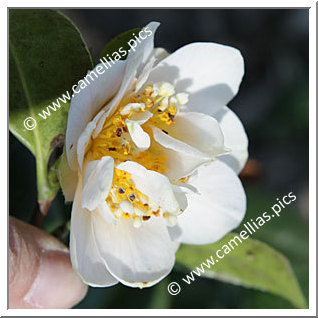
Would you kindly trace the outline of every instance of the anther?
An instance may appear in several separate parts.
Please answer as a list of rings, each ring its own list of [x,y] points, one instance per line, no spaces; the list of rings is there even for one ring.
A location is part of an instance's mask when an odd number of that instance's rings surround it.
[[[175,116],[170,113],[168,113],[169,119],[172,120],[173,120]]]
[[[116,136],[120,137],[122,134],[122,129],[121,128],[117,128],[116,132]]]

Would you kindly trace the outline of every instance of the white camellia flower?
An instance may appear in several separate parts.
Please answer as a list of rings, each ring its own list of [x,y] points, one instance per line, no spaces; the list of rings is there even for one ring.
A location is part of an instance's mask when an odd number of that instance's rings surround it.
[[[169,56],[163,49],[153,49],[153,36],[160,23],[152,22],[146,26],[153,33],[138,45],[135,52],[131,51],[126,60],[119,60],[71,100],[66,135],[66,158],[63,154],[60,169],[60,179],[63,192],[67,201],[73,201],[70,238],[70,249],[72,264],[85,283],[94,286],[110,286],[120,282],[131,287],[149,287],[161,280],[173,269],[175,253],[181,243],[192,244],[206,244],[215,242],[240,224],[245,214],[246,200],[243,188],[237,175],[243,167],[247,159],[248,140],[241,122],[226,105],[237,93],[244,71],[243,59],[239,51],[233,48],[213,43],[195,43],[186,45]]]

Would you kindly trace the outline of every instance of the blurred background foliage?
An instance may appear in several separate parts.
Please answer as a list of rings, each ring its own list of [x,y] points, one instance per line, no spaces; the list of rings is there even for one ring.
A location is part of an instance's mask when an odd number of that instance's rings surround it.
[[[201,10],[191,9],[181,10],[119,9],[109,10],[103,9],[75,10],[62,10],[79,28],[96,61],[104,45],[117,35],[129,29],[142,26],[153,20],[162,22],[155,39],[155,46],[166,48],[170,53],[187,43],[203,41],[216,42],[236,47],[241,51],[245,61],[245,75],[238,95],[229,105],[240,117],[248,133],[250,145],[249,149],[251,161],[241,177],[247,193],[248,200],[247,221],[260,215],[274,204],[277,199],[293,190],[298,199],[282,211],[281,217],[270,221],[253,235],[283,253],[289,259],[308,302],[308,262],[309,254],[308,231],[308,192],[309,158],[308,55],[308,9],[207,9]],[[295,308],[289,302],[277,296],[220,282],[212,279],[198,278],[177,296],[170,296],[166,290],[167,285],[173,281],[180,281],[188,272],[176,266],[170,275],[157,285],[149,289],[142,290],[129,288],[122,285],[102,289],[90,288],[86,298],[75,308]],[[36,187],[35,162],[33,155],[9,133],[9,206],[10,214],[29,223],[36,201],[37,192]],[[45,230],[56,234],[67,242],[67,221],[70,215],[71,205],[64,205],[63,195],[59,192],[50,209],[43,226]]]

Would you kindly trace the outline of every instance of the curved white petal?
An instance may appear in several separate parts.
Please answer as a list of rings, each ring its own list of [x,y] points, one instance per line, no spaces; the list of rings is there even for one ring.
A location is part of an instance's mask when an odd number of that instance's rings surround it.
[[[153,132],[153,136],[156,142],[157,142],[164,147],[168,149],[171,149],[175,151],[197,157],[201,157],[205,159],[210,159],[209,157],[200,151],[193,147],[183,142],[168,135],[158,128],[154,126],[151,126]]]
[[[64,154],[62,154],[58,170],[58,176],[62,191],[65,198],[65,201],[68,202],[73,201],[75,193],[78,180],[78,177],[77,172],[75,172],[69,167],[65,151],[65,147],[63,153]]]
[[[130,103],[126,105],[120,112],[121,115],[129,115],[131,111],[135,111],[144,110],[145,108],[145,104],[143,103]]]
[[[216,119],[204,114],[195,112],[187,112],[185,113],[181,112],[175,117],[173,125],[170,125],[166,130],[170,136],[179,140],[206,154],[212,158],[214,158],[220,154],[225,153],[224,144],[224,138],[220,127]]]
[[[101,117],[97,120],[96,124],[96,128],[94,130],[92,134],[92,137],[95,139],[99,134],[102,131],[106,118],[108,118],[109,115],[108,112],[103,109],[102,110],[101,112],[103,113]]]
[[[150,111],[146,110],[147,111],[132,114],[130,117],[130,120],[133,121],[137,122],[141,125],[147,122],[153,115]]]
[[[152,69],[156,60],[154,56],[151,56],[143,69],[136,82],[135,92],[138,92],[143,85],[144,85],[147,80]]]
[[[72,209],[70,239],[70,254],[73,267],[81,277],[86,284],[96,287],[102,287],[111,286],[119,282],[109,272],[106,267],[105,262],[101,257],[96,244],[94,230],[92,226],[94,216],[93,213],[81,208],[81,184],[79,183],[76,193]]]
[[[188,183],[198,189],[199,193],[187,193],[188,206],[184,213],[178,216],[178,223],[182,231],[181,238],[181,242],[188,244],[207,244],[215,242],[222,238],[226,234],[238,226],[244,217],[246,210],[246,199],[244,190],[240,181],[232,169],[225,164],[217,160],[208,165],[202,166],[197,170],[197,173],[189,178]]]
[[[165,221],[161,218],[152,217],[151,219],[144,223],[138,228],[134,228],[132,219],[128,220],[119,219],[117,225],[112,225],[105,223],[101,220],[95,219],[94,226],[98,247],[101,254],[105,260],[109,271],[115,277],[122,283],[128,286],[137,287],[150,287],[168,275],[174,264],[174,256],[177,244],[172,242],[166,226]]]
[[[187,192],[185,188],[179,185],[173,184],[172,186],[174,193],[175,196],[177,200],[181,211],[184,211],[187,207],[188,203],[187,202],[186,192]]]
[[[165,211],[172,213],[179,213],[179,205],[174,194],[172,186],[168,178],[160,173],[154,171],[148,170],[141,165],[135,162],[129,161],[121,163],[115,168],[125,171],[129,173],[137,189],[148,197]]]
[[[114,165],[114,161],[112,157],[106,156],[98,160],[88,162],[85,166],[83,178],[82,207],[87,209],[91,211],[95,210],[101,202],[102,202],[106,199],[110,190],[112,184]]]
[[[139,149],[140,151],[144,151],[148,149],[149,148],[151,143],[150,136],[145,132],[141,126],[143,124],[149,120],[153,115],[152,113],[148,111],[143,111],[145,112],[137,113],[133,114],[130,119],[126,119],[125,123],[128,129],[130,135],[134,143]]]
[[[169,56],[169,53],[163,48],[162,48],[158,47],[160,48],[155,48],[154,51],[154,57],[156,58],[155,65],[156,65],[162,60]]]
[[[142,29],[148,31],[148,35],[145,39],[141,39],[139,44],[135,47],[135,51],[131,49],[129,55],[132,56],[140,54],[140,51],[142,54],[142,62],[138,67],[138,73],[141,73],[142,69],[144,68],[146,64],[154,53],[154,38],[156,31],[160,24],[159,22],[150,22]]]
[[[233,111],[228,108],[229,107],[224,106],[221,110],[217,112],[214,116],[219,122],[224,136],[224,145],[232,150],[229,154],[219,157],[219,159],[227,164],[228,164],[238,175],[243,168],[248,158],[248,138],[246,134],[245,130],[240,120]]]
[[[125,122],[128,129],[130,135],[134,143],[139,149],[139,150],[143,151],[147,150],[150,146],[151,141],[149,136],[142,128],[139,124],[138,122],[132,121],[127,119]]]
[[[105,69],[101,63],[96,66],[93,70],[98,77],[96,78],[92,75],[93,80],[88,77],[89,84],[73,97],[72,98],[68,115],[66,134],[66,149],[68,161],[71,169],[76,170],[77,165],[76,156],[77,140],[89,122],[105,103],[113,97],[118,90],[122,82],[126,65],[126,61],[117,61],[111,68]],[[96,69],[102,67],[106,71],[102,74],[98,74]],[[75,88],[78,92],[79,87]]]
[[[156,127],[151,126],[153,132],[153,136],[155,140],[158,144],[162,146],[162,154],[166,157],[166,161],[168,169],[166,173],[167,176],[172,179],[178,179],[187,176],[192,173],[195,169],[204,163],[211,161],[211,157],[205,154],[189,145],[166,134]]]
[[[80,170],[81,172],[82,170],[83,163],[85,152],[86,147],[91,137],[91,136],[95,129],[98,121],[103,115],[105,113],[102,109],[95,117],[92,121],[88,123],[88,124],[78,139],[77,145],[76,150],[77,148],[77,159]]]
[[[102,217],[105,222],[113,224],[116,224],[116,219],[114,215],[111,211],[108,205],[104,199],[97,207],[95,211],[92,213],[97,213]]]
[[[134,49],[130,49],[126,62],[125,73],[122,81],[121,86],[116,95],[109,104],[105,106],[105,111],[107,112],[107,116],[103,116],[97,126],[102,126],[104,123],[107,117],[111,116],[114,112],[122,99],[127,92],[128,91],[133,89],[133,83],[138,75],[142,70],[145,64],[153,53],[153,49],[154,35],[156,30],[160,24],[157,22],[151,22],[144,28],[148,28],[149,32],[150,30],[152,34],[145,39],[140,42]]]
[[[191,111],[204,112],[204,108],[209,108],[211,112],[216,112],[222,105],[226,105],[237,93],[244,73],[244,64],[243,59],[239,51],[234,48],[214,43],[192,43],[179,49],[160,62],[151,73],[148,79],[149,83],[153,82],[164,81],[172,82],[176,86],[176,90],[190,92],[188,107]]]

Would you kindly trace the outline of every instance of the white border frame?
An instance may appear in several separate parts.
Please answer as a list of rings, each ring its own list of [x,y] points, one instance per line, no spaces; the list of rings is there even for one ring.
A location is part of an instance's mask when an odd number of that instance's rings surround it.
[[[309,208],[310,212],[309,233],[309,248],[310,252],[309,267],[309,309],[188,309],[72,309],[52,309],[48,310],[18,309],[7,309],[7,262],[1,261],[1,269],[0,312],[1,316],[84,316],[118,316],[122,315],[137,316],[163,316],[170,315],[175,316],[179,315],[186,316],[261,316],[316,316],[316,2],[312,1],[279,0],[257,1],[243,1],[227,0],[219,1],[195,0],[196,8],[242,8],[246,7],[261,8],[309,8],[309,81],[309,107],[310,113],[309,124],[309,165],[310,169],[309,178]],[[4,74],[5,80],[1,86],[1,95],[5,100],[1,108],[1,144],[7,144],[8,149],[8,110],[3,106],[8,104],[8,74]],[[149,7],[158,8],[158,2],[136,1],[118,1],[113,4],[103,1],[90,0],[89,4],[94,8],[114,8],[124,7],[130,8],[133,3],[135,8]],[[7,43],[8,26],[7,13],[8,7],[24,7],[26,3],[20,0],[7,1],[1,9],[1,37],[2,43]],[[1,234],[1,255],[7,255],[7,235],[8,215],[2,211],[1,220],[2,229]],[[69,0],[54,0],[54,7],[63,8],[87,8],[84,6],[79,6],[79,1]],[[1,202],[6,202],[5,209],[8,212],[8,184],[2,177],[0,190]],[[8,70],[8,50],[1,50],[2,70]],[[162,7],[178,7],[178,1],[163,0],[159,2]],[[30,7],[48,7],[43,5],[43,1],[31,0],[27,2]],[[8,150],[6,156],[0,156],[1,167],[5,170],[8,166]]]

